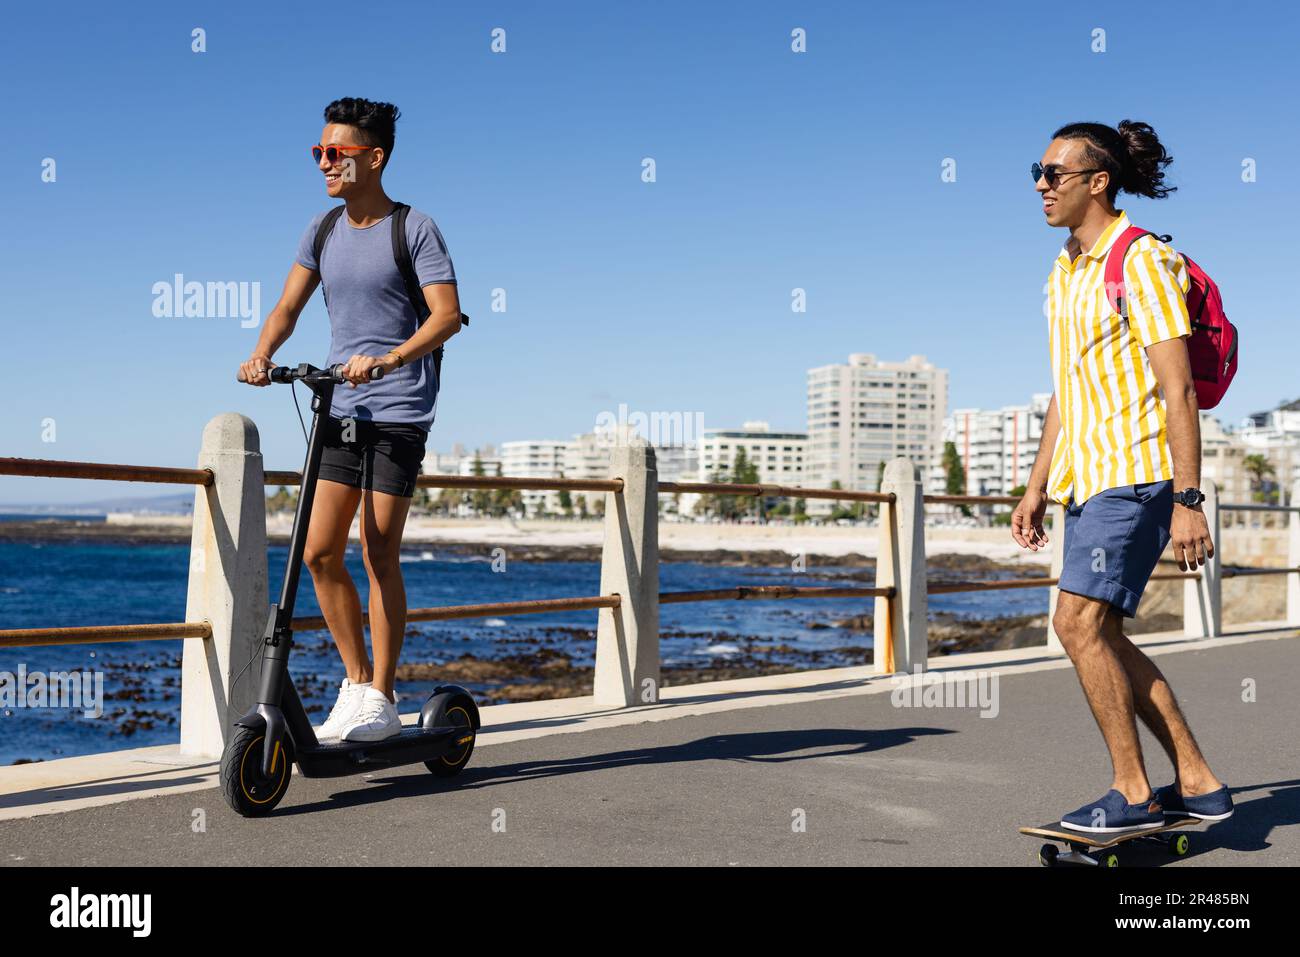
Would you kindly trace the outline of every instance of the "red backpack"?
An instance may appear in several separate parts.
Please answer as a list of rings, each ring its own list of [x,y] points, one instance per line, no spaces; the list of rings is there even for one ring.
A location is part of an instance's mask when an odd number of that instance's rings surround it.
[[[1238,333],[1224,312],[1221,295],[1215,282],[1185,254],[1180,253],[1189,271],[1190,287],[1185,299],[1193,331],[1187,344],[1199,409],[1213,409],[1222,399],[1237,370]],[[1123,271],[1124,259],[1131,244],[1143,235],[1152,235],[1163,242],[1170,243],[1172,236],[1160,236],[1136,226],[1130,226],[1116,240],[1108,254],[1104,278],[1106,291],[1112,307],[1121,318],[1127,319]]]

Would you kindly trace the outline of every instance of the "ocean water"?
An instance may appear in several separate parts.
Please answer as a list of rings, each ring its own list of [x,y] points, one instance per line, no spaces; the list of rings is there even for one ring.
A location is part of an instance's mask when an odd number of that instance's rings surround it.
[[[0,649],[0,674],[92,671],[104,675],[104,715],[94,719],[74,709],[0,707],[0,764],[175,742],[179,733],[181,640]],[[189,546],[176,544],[85,542],[0,542],[0,629],[184,621]],[[871,632],[825,626],[835,620],[873,611],[872,599],[815,599],[811,600],[702,602],[661,606],[662,657],[666,665],[699,666],[738,660],[748,652],[828,667],[861,662],[859,648],[871,646]],[[410,608],[598,594],[600,566],[593,562],[507,562],[505,571],[494,571],[485,547],[483,556],[446,553],[428,545],[405,548],[402,566]],[[467,655],[494,658],[546,649],[563,653],[579,665],[593,662],[596,610],[409,624],[401,661],[445,663]],[[664,563],[659,570],[661,591],[709,589],[739,584],[867,585],[859,568],[814,564],[798,574],[787,567],[727,567],[710,564]],[[291,668],[305,702],[318,723],[332,702],[344,673],[328,632],[297,632]],[[1012,590],[931,596],[930,609],[975,617],[1046,612],[1047,589]],[[398,685],[401,712],[417,711],[433,685],[410,681]],[[295,611],[296,616],[320,614],[309,575],[303,571]],[[272,597],[277,596],[288,548],[276,545],[268,549]],[[367,584],[360,548],[353,545],[345,559],[365,603]],[[253,681],[260,663],[255,660],[242,680]]]

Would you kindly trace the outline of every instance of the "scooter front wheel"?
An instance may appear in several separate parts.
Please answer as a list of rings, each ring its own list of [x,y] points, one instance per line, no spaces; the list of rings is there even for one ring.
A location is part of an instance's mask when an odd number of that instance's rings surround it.
[[[292,756],[286,745],[276,757],[270,777],[265,776],[262,771],[264,729],[237,727],[223,754],[220,776],[224,796],[230,807],[243,817],[255,817],[267,814],[275,808],[286,793],[291,775]]]

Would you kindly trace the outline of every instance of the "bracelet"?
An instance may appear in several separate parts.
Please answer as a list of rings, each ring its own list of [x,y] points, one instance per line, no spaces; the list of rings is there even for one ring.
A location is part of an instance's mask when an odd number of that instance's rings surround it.
[[[388,354],[396,356],[398,361],[398,367],[402,367],[405,362],[404,358],[401,353],[394,349],[390,349]]]

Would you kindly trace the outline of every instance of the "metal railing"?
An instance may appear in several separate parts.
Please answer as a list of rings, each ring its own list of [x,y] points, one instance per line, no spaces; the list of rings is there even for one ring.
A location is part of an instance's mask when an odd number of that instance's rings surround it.
[[[409,609],[408,621],[434,621],[592,609],[599,611],[594,693],[598,705],[625,706],[659,700],[659,606],[706,601],[859,598],[875,600],[873,661],[878,674],[923,669],[928,658],[927,597],[932,594],[1049,587],[1048,649],[1061,653],[1051,621],[1055,609],[1062,548],[1052,549],[1052,574],[1046,577],[930,582],[926,574],[924,522],[927,505],[1015,505],[1017,497],[924,494],[915,467],[904,458],[889,462],[879,492],[720,482],[657,482],[653,450],[640,441],[612,447],[609,479],[575,479],[492,476],[420,475],[420,487],[602,492],[606,494],[600,595]],[[0,630],[0,648],[144,640],[185,639],[186,662],[182,709],[182,750],[212,754],[225,731],[218,716],[237,703],[230,701],[232,667],[259,652],[266,607],[266,486],[301,484],[299,472],[262,470],[255,432],[243,417],[226,414],[209,423],[197,469],[7,458],[0,458],[0,474],[196,485],[189,595],[186,622]],[[739,585],[695,591],[658,591],[658,495],[676,493],[818,499],[881,505],[874,586]],[[1151,579],[1185,581],[1184,630],[1190,637],[1222,634],[1221,579],[1249,575],[1293,575],[1287,595],[1287,623],[1300,625],[1300,505],[1219,504],[1214,483],[1208,483],[1205,508],[1217,553],[1200,571],[1155,573]],[[1225,568],[1218,552],[1220,509],[1288,512],[1290,532],[1288,566],[1279,568]],[[325,629],[322,617],[299,617],[292,622],[297,630]],[[1052,527],[1063,527],[1064,506],[1053,505]],[[1291,500],[1300,504],[1300,481]]]

